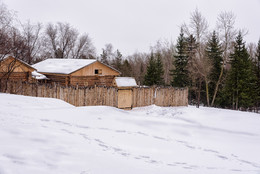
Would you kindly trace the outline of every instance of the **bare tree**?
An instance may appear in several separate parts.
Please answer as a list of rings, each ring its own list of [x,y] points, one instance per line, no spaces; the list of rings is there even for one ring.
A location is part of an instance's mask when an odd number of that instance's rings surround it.
[[[205,17],[203,17],[201,13],[197,10],[199,9],[195,9],[195,11],[191,13],[190,22],[189,24],[184,23],[181,27],[182,28],[184,33],[188,36],[192,35],[196,38],[196,42],[199,44],[203,43],[207,39],[208,33],[208,29],[209,25]]]
[[[69,24],[67,23],[62,23],[58,22],[56,25],[49,23],[47,26],[45,31],[46,37],[44,38],[45,42],[43,52],[45,57],[49,56],[53,57],[62,58],[70,58],[68,57],[77,58],[95,58],[96,54],[95,47],[94,47],[91,39],[88,34],[84,34],[80,36],[79,35],[78,31]]]
[[[191,13],[190,23],[188,25],[184,23],[181,27],[182,27],[183,31],[187,36],[192,38],[194,35],[196,42],[196,47],[193,52],[191,56],[189,58],[189,68],[191,79],[193,79],[193,83],[192,85],[196,92],[197,90],[197,107],[199,107],[200,100],[201,86],[203,79],[205,83],[206,91],[207,104],[209,107],[209,95],[208,84],[210,83],[210,79],[208,77],[212,67],[208,58],[205,54],[205,44],[206,40],[208,37],[208,28],[209,26],[207,21],[198,10],[197,8],[193,13]]]
[[[250,56],[250,58],[252,61],[252,62],[256,63],[257,61],[256,51],[254,50],[257,50],[257,45],[254,43],[250,43],[247,45],[247,49]]]
[[[115,55],[113,50],[113,46],[110,42],[109,44],[107,44],[106,43],[105,48],[102,49],[102,54],[100,56],[100,61],[106,64],[111,64],[113,59],[114,59]]]
[[[133,70],[134,71],[130,72],[131,74],[136,80],[138,84],[139,85],[143,85],[144,81],[144,77],[146,72],[148,62],[149,54],[136,52],[134,54],[127,57],[127,61],[128,59],[131,66],[131,70]]]
[[[9,35],[11,31],[12,25],[14,18],[15,14],[9,10],[7,9],[6,5],[1,2],[0,3],[0,62],[2,61],[5,56],[11,53],[11,49],[10,49],[12,45],[11,43],[11,39],[10,39]]]
[[[24,37],[23,37],[18,29],[13,27],[11,30],[10,36],[12,45],[10,49],[11,49],[11,53],[10,54],[16,58],[17,58],[26,62],[26,57],[28,54],[28,50],[29,50],[26,44]]]
[[[72,51],[72,57],[75,58],[79,58],[92,59],[96,57],[96,52],[95,47],[94,47],[92,42],[88,34],[84,34],[79,37],[77,42],[73,50]]]
[[[62,58],[68,58],[74,47],[75,46],[78,35],[78,31],[72,27],[67,23],[60,23],[60,22],[55,25],[54,25],[50,23],[47,25],[46,32],[46,40],[50,45],[51,47],[49,48],[51,53],[53,57]]]
[[[42,25],[39,23],[35,24],[31,24],[30,21],[25,22],[27,23],[22,24],[22,35],[24,39],[25,44],[27,49],[26,62],[30,64],[34,63],[33,62],[33,59],[37,57],[35,56],[39,53],[41,45],[40,40],[40,32],[42,28]]]
[[[223,49],[223,61],[224,59],[223,65],[225,66],[228,60],[230,54],[231,46],[233,45],[231,45],[235,38],[237,34],[237,31],[234,26],[236,17],[235,16],[232,12],[224,12],[226,11],[219,13],[217,20],[217,27],[220,39],[222,41]]]
[[[222,42],[223,56],[223,60],[221,68],[221,72],[220,72],[218,80],[215,87],[213,97],[211,102],[211,106],[213,106],[218,92],[219,91],[219,87],[221,83],[223,80],[224,69],[225,69],[229,60],[230,53],[232,49],[232,43],[236,37],[237,31],[234,26],[236,17],[235,16],[232,12],[222,12],[218,15],[217,22],[217,28],[219,35],[220,39]]]

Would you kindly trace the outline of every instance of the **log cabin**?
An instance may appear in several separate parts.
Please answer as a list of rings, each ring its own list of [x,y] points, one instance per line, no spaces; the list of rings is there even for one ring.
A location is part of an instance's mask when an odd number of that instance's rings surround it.
[[[0,61],[0,80],[20,81],[26,81],[31,82],[35,79],[32,78],[32,72],[36,71],[36,69],[25,62],[21,60],[15,58],[11,56],[7,56]]]
[[[64,59],[50,58],[35,64],[33,66],[38,72],[44,75],[48,78],[50,83],[58,83],[62,85],[83,86],[113,86],[113,80],[115,77],[121,75],[119,71],[113,68],[94,59]]]

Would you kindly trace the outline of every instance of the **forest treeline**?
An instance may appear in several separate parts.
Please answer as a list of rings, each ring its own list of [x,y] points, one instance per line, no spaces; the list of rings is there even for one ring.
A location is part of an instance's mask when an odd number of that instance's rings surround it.
[[[239,110],[249,110],[258,111],[260,106],[260,42],[246,44],[243,38],[247,33],[246,29],[235,29],[235,15],[231,12],[221,12],[216,21],[216,27],[212,30],[209,29],[209,25],[205,17],[200,13],[198,9],[191,13],[190,20],[186,23],[180,25],[180,33],[175,44],[166,40],[164,41],[158,41],[150,48],[150,52],[137,52],[131,55],[122,55],[119,49],[115,49],[111,43],[105,45],[100,55],[96,54],[96,49],[89,35],[85,33],[81,34],[78,30],[68,23],[61,22],[44,24],[39,23],[33,24],[29,21],[23,23],[18,20],[15,13],[10,10],[2,3],[0,6],[0,62],[7,55],[11,55],[24,61],[29,64],[33,64],[47,58],[63,58],[96,59],[117,69],[121,72],[121,76],[130,76],[134,77],[139,85],[145,85],[150,86],[155,85],[164,86],[185,87],[189,87],[189,103],[197,106],[202,105],[215,107],[228,108]]]

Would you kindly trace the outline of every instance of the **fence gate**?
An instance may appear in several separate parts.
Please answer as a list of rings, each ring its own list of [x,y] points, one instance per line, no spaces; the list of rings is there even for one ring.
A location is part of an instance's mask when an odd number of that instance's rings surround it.
[[[123,109],[132,109],[132,94],[133,92],[131,88],[122,89],[122,88],[120,89],[119,87],[118,92],[118,108]]]

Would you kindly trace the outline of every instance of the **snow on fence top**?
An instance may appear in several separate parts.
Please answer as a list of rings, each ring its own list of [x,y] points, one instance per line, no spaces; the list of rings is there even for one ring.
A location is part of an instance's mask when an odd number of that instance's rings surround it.
[[[38,72],[49,73],[68,74],[69,74],[78,70],[93,63],[97,61],[98,60],[92,59],[55,59],[51,58],[40,62],[33,65],[33,67],[37,69]]]
[[[132,77],[115,77],[115,82],[116,80],[117,87],[132,87],[137,86],[135,79]]]

